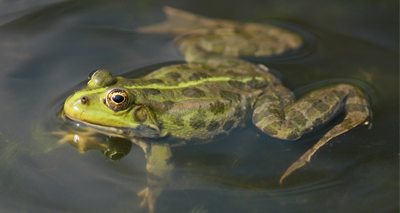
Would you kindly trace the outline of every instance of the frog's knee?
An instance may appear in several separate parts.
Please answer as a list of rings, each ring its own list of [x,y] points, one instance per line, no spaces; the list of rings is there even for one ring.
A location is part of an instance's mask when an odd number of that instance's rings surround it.
[[[364,114],[369,114],[369,106],[367,104],[361,103],[347,103],[345,107],[346,112],[349,113],[358,112]]]
[[[298,140],[301,136],[302,135],[298,133],[300,132],[296,130],[282,130],[274,137],[284,140],[289,140],[293,141],[294,140]]]
[[[284,140],[296,140],[300,138],[301,136],[300,131],[296,128],[285,128],[284,122],[280,122],[276,121],[268,124],[263,125],[262,123],[256,123],[255,125],[262,131],[268,135],[272,137]]]

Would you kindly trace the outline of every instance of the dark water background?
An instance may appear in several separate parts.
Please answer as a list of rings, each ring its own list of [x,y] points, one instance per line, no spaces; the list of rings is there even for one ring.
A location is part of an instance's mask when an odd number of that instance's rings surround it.
[[[210,17],[246,21],[272,22],[302,30],[312,38],[301,56],[282,59],[260,59],[256,61],[281,72],[288,88],[296,89],[322,80],[344,78],[365,82],[374,93],[373,118],[372,126],[359,127],[333,140],[319,151],[308,165],[292,174],[281,186],[278,182],[281,174],[320,138],[320,133],[296,142],[287,142],[268,137],[252,127],[237,131],[220,142],[173,149],[176,163],[177,183],[161,196],[158,208],[165,212],[378,212],[399,212],[399,26],[398,1],[385,0],[381,1],[358,0],[346,1],[292,1],[288,0],[272,1],[151,1],[98,1],[2,0],[0,7],[0,212],[146,212],[137,208],[142,199],[135,195],[146,186],[145,159],[141,149],[134,145],[130,154],[118,163],[109,162],[98,150],[82,154],[69,144],[59,145],[57,137],[42,133],[57,130],[53,124],[55,113],[64,99],[95,69],[107,69],[118,75],[130,71],[134,77],[136,68],[162,62],[182,60],[173,45],[173,36],[136,34],[134,28],[165,20],[161,8],[167,5]]]

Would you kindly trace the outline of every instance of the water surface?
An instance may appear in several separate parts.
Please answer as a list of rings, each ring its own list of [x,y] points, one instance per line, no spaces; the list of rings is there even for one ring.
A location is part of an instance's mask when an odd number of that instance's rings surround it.
[[[98,151],[90,151],[83,154],[69,144],[59,145],[57,137],[43,133],[57,130],[56,116],[62,102],[70,93],[84,85],[89,73],[96,69],[107,69],[118,75],[139,76],[162,63],[183,60],[173,45],[173,36],[137,34],[133,29],[163,20],[162,6],[168,5],[210,17],[247,21],[271,22],[291,28],[309,37],[309,43],[299,54],[284,58],[266,59],[250,59],[279,71],[283,77],[285,85],[294,90],[316,82],[333,79],[352,79],[366,84],[371,95],[373,115],[372,125],[359,127],[333,140],[319,151],[310,164],[292,174],[280,186],[279,179],[284,171],[320,138],[323,131],[294,142],[283,141],[266,136],[252,126],[233,133],[222,141],[204,145],[173,148],[176,166],[176,183],[161,196],[159,206],[162,212],[319,212],[398,212],[399,132],[398,1],[382,1],[376,3],[365,1],[310,1],[299,3],[288,1],[252,1],[240,2],[189,1],[185,3],[177,1],[26,1],[0,1],[0,211],[8,212],[146,212],[137,208],[142,199],[135,195],[146,186],[145,158],[141,149],[134,144],[129,155],[117,163],[109,161]]]

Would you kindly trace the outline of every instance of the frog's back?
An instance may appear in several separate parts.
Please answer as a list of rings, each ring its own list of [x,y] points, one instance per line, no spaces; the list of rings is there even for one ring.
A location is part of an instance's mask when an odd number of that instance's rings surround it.
[[[189,84],[200,84],[210,82],[216,82],[220,83],[238,81],[247,82],[249,87],[244,86],[239,89],[256,90],[264,88],[268,85],[268,82],[280,83],[275,76],[270,73],[266,67],[259,67],[252,65],[250,68],[246,67],[241,68],[231,67],[212,67],[197,63],[190,63],[188,64],[181,64],[173,65],[161,68],[141,78],[141,80],[150,81],[154,83],[160,83],[166,86],[186,87]],[[260,84],[251,84],[248,79],[256,79]]]
[[[125,83],[135,95],[135,104],[146,106],[162,127],[161,137],[168,135],[178,140],[170,140],[174,143],[177,142],[185,144],[191,141],[190,143],[198,143],[207,142],[214,138],[214,136],[228,133],[234,128],[244,125],[244,121],[250,117],[252,107],[257,97],[264,91],[280,83],[276,78],[265,69],[257,68],[253,70],[246,70],[231,68],[212,68],[198,64],[180,64],[164,67],[149,74],[139,79],[135,79]]]
[[[239,58],[240,55],[267,56],[280,54],[285,51],[298,48],[302,41],[301,37],[286,30],[274,27],[219,20],[213,20],[189,14],[185,12],[170,8],[166,8],[169,21],[151,26],[138,29],[139,32],[153,32],[181,34],[177,41],[179,48],[187,63],[164,67],[141,78],[132,80],[119,78],[119,84],[130,93],[134,100],[134,105],[138,106],[138,115],[135,115],[139,121],[149,118],[151,124],[147,129],[159,129],[158,138],[175,138],[185,144],[189,141],[198,141],[203,142],[210,141],[216,136],[229,133],[234,128],[243,126],[246,120],[251,117],[252,108],[258,96],[265,91],[274,90],[277,85],[281,85],[280,81],[265,68],[260,67]],[[142,134],[142,129],[137,131]],[[143,135],[149,135],[145,131]]]

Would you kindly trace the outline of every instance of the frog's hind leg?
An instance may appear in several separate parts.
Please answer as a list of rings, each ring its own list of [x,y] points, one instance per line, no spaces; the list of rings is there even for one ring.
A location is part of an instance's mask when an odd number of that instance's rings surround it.
[[[242,60],[234,59],[240,56],[254,56],[258,57],[262,56],[267,57],[274,55],[279,55],[287,51],[297,49],[303,44],[304,38],[300,35],[287,29],[281,28],[277,26],[264,24],[247,23],[218,19],[212,19],[170,7],[163,7],[168,20],[155,24],[137,28],[136,31],[140,33],[155,33],[181,35],[175,42],[180,48],[182,54],[188,63],[205,63],[210,66],[214,67],[218,65],[236,67],[245,64]],[[230,56],[228,57],[219,57],[221,56]]]
[[[152,33],[169,34],[173,34],[178,35],[197,28],[206,27],[228,27],[232,26],[237,23],[233,21],[212,19],[202,16],[185,11],[170,7],[166,6],[163,9],[163,10],[167,17],[167,20],[160,23],[154,24],[147,26],[140,27],[135,30],[140,33]]]
[[[335,126],[330,130],[310,149],[298,160],[289,167],[280,179],[280,184],[290,174],[297,169],[302,167],[309,161],[316,151],[331,139],[357,126],[367,120],[371,114],[368,103],[364,94],[357,87],[347,84],[339,84],[312,92],[296,102],[287,101],[281,102],[282,94],[290,94],[286,91],[281,89],[276,92],[264,93],[257,101],[253,115],[253,123],[264,132],[274,137],[286,140],[295,140],[299,138],[304,134],[309,132],[314,128],[322,125],[330,120],[344,108],[346,116],[343,121]]]

